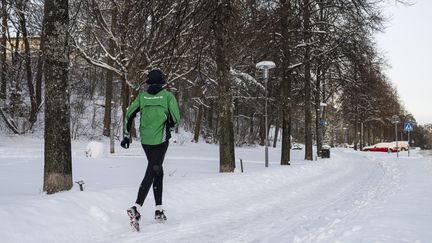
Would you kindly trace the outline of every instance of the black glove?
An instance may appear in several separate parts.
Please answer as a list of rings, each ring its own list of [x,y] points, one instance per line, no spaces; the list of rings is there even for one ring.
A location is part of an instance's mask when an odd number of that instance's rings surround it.
[[[129,148],[130,142],[129,135],[124,135],[120,145],[124,148],[127,149]]]

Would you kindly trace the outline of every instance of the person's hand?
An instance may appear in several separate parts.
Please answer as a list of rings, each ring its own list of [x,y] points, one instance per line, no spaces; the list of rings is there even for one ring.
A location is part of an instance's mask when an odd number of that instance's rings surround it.
[[[123,141],[122,139],[120,146],[126,149],[128,149],[129,148],[130,142],[129,136],[130,135],[126,134],[123,136]]]

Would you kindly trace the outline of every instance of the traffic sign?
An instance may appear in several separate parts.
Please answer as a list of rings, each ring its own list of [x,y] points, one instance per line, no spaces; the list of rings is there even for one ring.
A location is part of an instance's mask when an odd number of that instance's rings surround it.
[[[323,126],[327,124],[326,120],[323,118],[322,117],[319,121],[320,126]]]
[[[404,131],[413,131],[413,124],[409,122],[405,123],[404,124]]]
[[[392,123],[395,124],[399,123],[400,122],[400,118],[396,115],[393,115],[391,119]]]

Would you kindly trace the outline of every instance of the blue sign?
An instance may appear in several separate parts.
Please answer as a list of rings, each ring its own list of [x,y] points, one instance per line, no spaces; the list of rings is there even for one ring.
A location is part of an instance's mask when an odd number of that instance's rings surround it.
[[[413,131],[413,124],[409,122],[408,123],[404,123],[404,131],[410,132],[408,131]]]
[[[319,120],[320,127],[321,126],[323,126],[327,124],[326,120],[322,118]]]

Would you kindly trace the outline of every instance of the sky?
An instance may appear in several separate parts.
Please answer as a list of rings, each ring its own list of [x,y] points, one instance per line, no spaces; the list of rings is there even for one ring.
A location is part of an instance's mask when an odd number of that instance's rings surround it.
[[[397,88],[401,100],[408,112],[412,113],[418,123],[423,125],[428,123],[432,123],[432,28],[432,0],[412,0],[413,5],[407,6],[392,3],[385,6],[384,13],[388,20],[386,24],[386,28],[383,33],[378,33],[376,37],[378,47],[385,56],[390,67],[385,69],[385,72],[391,81]]]

